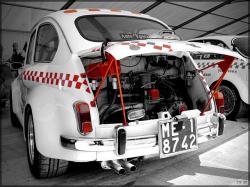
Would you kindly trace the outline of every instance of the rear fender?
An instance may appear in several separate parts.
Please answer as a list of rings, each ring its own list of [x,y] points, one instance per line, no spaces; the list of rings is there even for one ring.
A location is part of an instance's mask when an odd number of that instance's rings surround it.
[[[11,84],[11,92],[12,104],[13,108],[12,109],[13,111],[17,116],[19,120],[23,127],[23,119],[21,117],[23,112],[22,111],[22,106],[21,93],[19,82],[16,77],[12,83]]]
[[[77,94],[73,92],[64,91],[48,86],[43,85],[32,89],[31,93],[28,93],[27,102],[30,105],[32,112],[34,124],[36,145],[39,152],[45,156],[52,158],[60,158],[64,151],[61,146],[60,137],[62,135],[66,135],[70,136],[77,137],[81,136],[77,128],[77,122],[73,108],[73,103],[77,100],[82,100],[82,97]],[[91,134],[95,134],[94,132]]]

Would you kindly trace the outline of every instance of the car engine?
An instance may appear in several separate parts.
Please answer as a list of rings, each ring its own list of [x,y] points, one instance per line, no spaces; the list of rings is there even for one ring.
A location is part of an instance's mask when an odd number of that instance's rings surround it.
[[[195,72],[190,71],[191,76],[186,76],[187,72],[184,67],[185,59],[179,58],[172,56],[149,56],[143,57],[129,57],[121,61],[120,62],[121,69],[120,78],[123,96],[127,119],[128,122],[138,120],[142,120],[157,119],[160,112],[168,111],[172,117],[179,114],[183,111],[188,110],[193,108],[193,104],[187,90],[195,76]],[[115,76],[108,76],[97,99],[97,103],[99,111],[101,124],[121,123],[123,118],[122,113],[122,109],[120,101],[120,95],[118,90],[117,79]],[[91,87],[94,94],[101,80],[95,79],[89,77],[89,81],[91,82]],[[85,68],[88,69],[89,61],[84,61]]]

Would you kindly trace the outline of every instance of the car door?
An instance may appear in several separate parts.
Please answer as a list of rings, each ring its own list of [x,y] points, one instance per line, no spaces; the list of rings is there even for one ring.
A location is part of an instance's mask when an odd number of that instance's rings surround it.
[[[21,90],[22,110],[23,112],[27,101],[27,95],[35,89],[42,84],[48,84],[49,77],[48,74],[48,69],[50,69],[51,65],[56,54],[59,42],[59,38],[55,26],[51,22],[47,21],[41,23],[37,26],[35,31],[33,31],[29,44],[25,65],[23,70],[22,83]],[[44,83],[45,78],[47,81]]]
[[[32,47],[33,51],[31,51],[31,61],[30,59],[31,66],[27,65],[27,66],[24,71],[24,83],[29,89],[27,90],[31,91],[42,84],[48,84],[48,82],[47,78],[52,78],[47,74],[52,71],[54,71],[50,68],[53,67],[54,58],[56,55],[59,43],[59,39],[57,31],[55,27],[51,22],[47,21],[46,21],[38,25],[34,44],[34,47]],[[45,83],[44,80],[45,79],[47,80]]]

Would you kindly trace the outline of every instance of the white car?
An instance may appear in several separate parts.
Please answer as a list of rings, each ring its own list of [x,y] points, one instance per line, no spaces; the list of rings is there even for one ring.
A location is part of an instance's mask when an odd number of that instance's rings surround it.
[[[198,149],[198,144],[215,138],[223,133],[224,121],[224,115],[218,112],[214,100],[207,84],[190,55],[189,51],[211,52],[227,55],[226,64],[230,63],[234,58],[242,58],[238,54],[226,49],[206,47],[205,45],[179,41],[167,25],[160,21],[147,15],[133,13],[127,11],[107,9],[71,9],[60,11],[47,15],[34,26],[31,33],[26,58],[22,72],[13,82],[11,86],[11,119],[15,126],[19,120],[23,128],[24,136],[26,142],[29,167],[36,178],[56,176],[65,172],[69,161],[80,162],[98,161],[104,169],[112,168],[119,174],[137,169],[126,159],[147,156],[157,155],[161,158],[167,157]]]
[[[249,56],[249,46],[248,44],[249,40],[247,36],[224,35],[226,36],[210,36],[199,38],[192,39],[188,41],[215,45],[238,52],[245,60],[235,59],[235,60],[221,84],[219,90],[223,93],[225,101],[225,110],[224,115],[229,119],[233,119],[238,116],[243,116],[241,115],[247,114],[247,110],[249,109],[249,101],[248,94],[249,96],[248,87],[249,83],[248,76],[248,72],[250,67],[248,62]],[[222,59],[223,59],[223,55],[204,53],[194,55],[193,57],[198,66],[202,69]],[[210,87],[212,87],[218,79],[222,72],[218,66],[213,66],[215,67],[203,71],[205,77]]]

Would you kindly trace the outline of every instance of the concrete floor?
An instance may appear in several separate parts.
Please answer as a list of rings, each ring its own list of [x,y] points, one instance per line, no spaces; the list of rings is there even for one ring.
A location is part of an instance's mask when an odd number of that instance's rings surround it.
[[[198,151],[163,159],[154,158],[150,158],[136,164],[138,168],[137,172],[120,176],[109,170],[102,170],[97,162],[85,163],[72,163],[67,173],[62,176],[54,178],[37,180],[31,174],[28,167],[25,144],[23,139],[22,130],[11,126],[8,108],[3,108],[0,112],[1,138],[1,181],[2,185],[71,185],[134,185],[248,185],[248,123],[247,119],[240,119],[236,122],[232,121],[226,121],[225,131],[223,135],[217,139],[200,145]]]

